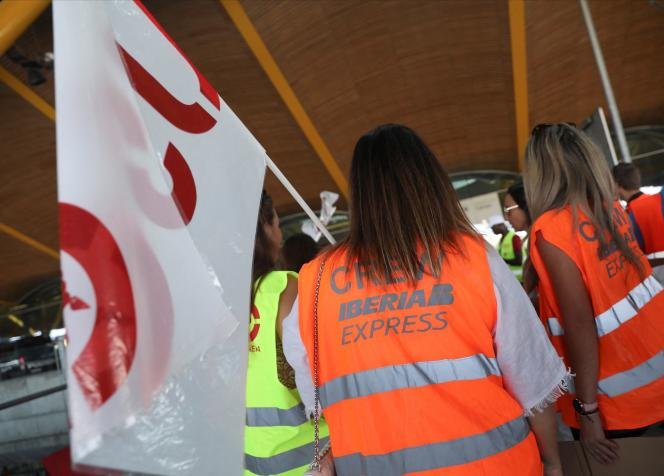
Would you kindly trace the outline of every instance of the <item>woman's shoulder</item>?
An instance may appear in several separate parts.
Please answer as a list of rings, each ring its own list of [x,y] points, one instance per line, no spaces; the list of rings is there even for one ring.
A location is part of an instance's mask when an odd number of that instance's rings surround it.
[[[536,219],[532,226],[530,235],[533,235],[536,231],[549,230],[553,229],[554,230],[564,227],[569,228],[573,222],[573,214],[570,206],[567,206],[550,210],[545,212]]]
[[[346,259],[346,247],[341,245],[337,246],[334,246],[327,249],[321,250],[319,254],[313,259],[304,265],[303,266],[300,271],[300,277],[306,279],[312,275],[316,275],[322,265],[326,268],[333,266],[338,262]]]
[[[263,276],[262,281],[287,281],[289,277],[297,279],[299,274],[293,271],[285,270],[272,270]]]
[[[278,293],[279,294],[287,287],[289,280],[298,280],[298,274],[292,271],[282,270],[273,270],[262,276],[256,284],[258,289],[262,292]]]

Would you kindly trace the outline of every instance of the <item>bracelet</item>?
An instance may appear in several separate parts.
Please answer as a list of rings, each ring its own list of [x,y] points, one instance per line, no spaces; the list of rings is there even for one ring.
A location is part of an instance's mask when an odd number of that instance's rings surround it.
[[[598,402],[586,403],[583,402],[576,397],[573,401],[573,406],[575,411],[579,414],[584,416],[593,414],[599,412],[599,407]]]

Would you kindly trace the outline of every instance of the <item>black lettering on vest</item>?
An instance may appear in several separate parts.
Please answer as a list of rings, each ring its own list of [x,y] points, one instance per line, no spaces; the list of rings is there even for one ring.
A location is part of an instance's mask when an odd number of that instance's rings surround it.
[[[376,313],[378,311],[378,307],[380,300],[380,296],[376,296],[372,297],[369,297],[365,299],[363,313],[364,315]]]
[[[341,344],[344,345],[351,343],[351,341],[346,339],[347,337],[350,338],[352,334],[352,330],[353,326],[349,325],[350,326],[345,326],[342,330],[342,335]]]
[[[353,342],[357,342],[361,337],[363,340],[367,338],[364,332],[368,324],[368,321],[360,325],[361,324],[355,325],[356,329],[357,327],[358,333],[356,337]]]
[[[359,300],[354,300],[347,303],[346,318],[353,318],[359,316],[362,312],[362,302],[364,301],[357,299]]]
[[[357,289],[364,289],[364,284],[365,280],[369,277],[369,274],[365,271],[363,266],[359,263],[355,263],[355,278],[357,282]]]
[[[454,298],[452,292],[454,287],[450,284],[435,284],[432,289],[427,306],[448,305],[454,303]]]
[[[370,337],[371,338],[373,338],[375,332],[385,327],[385,323],[383,319],[376,319],[371,322]]]
[[[398,329],[400,322],[400,318],[398,317],[391,317],[389,318],[388,318],[386,327],[385,332],[385,336],[387,336],[388,335],[390,330],[394,330],[395,334],[398,334]]]
[[[420,281],[423,277],[425,271],[425,267],[429,260],[428,256],[426,252],[424,252],[421,256],[417,266],[417,271],[415,277],[417,281]]]
[[[418,304],[418,306],[422,307],[426,306],[426,299],[423,290],[417,289],[412,293],[407,305],[406,306],[407,309],[410,309],[413,305]]]
[[[345,266],[341,266],[332,271],[331,275],[330,284],[332,291],[338,294],[343,294],[347,292],[351,287],[351,283],[347,281],[345,287],[339,287],[336,282],[336,277],[339,272],[342,272],[345,276],[349,269]]]
[[[405,305],[407,296],[408,296],[408,292],[405,291],[401,293],[399,297],[399,301],[397,307],[397,309],[403,309]]]
[[[441,323],[442,324],[438,327],[433,327],[433,331],[434,329],[436,331],[445,329],[448,325],[448,322],[444,317],[447,313],[443,311],[436,314],[434,317],[435,320]]]
[[[427,326],[424,328],[418,329],[418,332],[426,332],[430,330],[432,327],[432,322],[427,318],[433,315],[430,313],[426,313],[419,316],[419,321]]]
[[[339,310],[339,316],[338,321],[340,321],[344,320],[346,316],[345,317],[346,307],[346,303],[341,303]]]
[[[402,269],[398,267],[399,266],[394,263],[393,262],[391,280],[389,280],[388,284],[397,284],[405,282],[407,280],[403,273]]]
[[[613,278],[623,269],[625,264],[627,260],[626,256],[621,254],[617,257],[607,262],[606,267],[607,274],[609,278]]]
[[[382,295],[378,312],[384,312],[386,309],[393,310],[395,309],[395,304],[398,299],[398,295],[394,293],[389,293],[389,294]]]
[[[579,225],[579,231],[581,235],[586,241],[590,242],[595,241],[598,239],[596,231],[594,227],[591,222],[585,221]]]
[[[618,250],[618,246],[615,240],[611,240],[605,245],[600,245],[598,248],[598,257],[601,261],[605,259],[616,251]]]
[[[421,256],[417,268],[418,270],[415,277],[418,281],[422,279],[425,272],[433,276],[433,269],[432,262],[429,256],[425,250]],[[443,252],[438,252],[436,257],[438,262],[439,267],[442,271]]]
[[[614,207],[613,210],[613,218],[616,223],[620,226],[626,225],[627,221],[626,216],[623,211],[619,209]]]
[[[409,326],[412,326],[411,327],[416,323],[417,315],[408,315],[404,317],[403,324],[401,332],[403,334],[411,333],[415,331],[413,329],[409,330]]]

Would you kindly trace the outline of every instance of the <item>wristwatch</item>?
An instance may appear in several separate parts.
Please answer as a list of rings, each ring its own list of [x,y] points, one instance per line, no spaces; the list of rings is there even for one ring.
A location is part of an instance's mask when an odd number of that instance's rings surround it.
[[[580,415],[584,416],[593,414],[599,412],[599,407],[597,402],[587,403],[583,402],[576,397],[573,401],[573,406],[575,411]]]

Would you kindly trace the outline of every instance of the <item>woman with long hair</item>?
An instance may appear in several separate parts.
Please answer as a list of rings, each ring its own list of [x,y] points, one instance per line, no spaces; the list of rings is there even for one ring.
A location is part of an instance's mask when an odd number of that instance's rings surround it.
[[[505,217],[509,222],[515,231],[528,231],[531,225],[530,216],[525,194],[525,189],[522,182],[517,182],[509,187],[503,200]]]
[[[296,333],[309,365],[294,370],[313,376],[329,431],[336,472],[341,475],[474,474],[542,475],[543,464],[547,475],[562,474],[557,449],[554,413],[550,405],[564,391],[567,372],[552,348],[525,293],[498,254],[476,233],[461,208],[449,178],[434,154],[411,128],[392,124],[381,126],[361,137],[355,148],[350,172],[351,210],[350,236],[303,267],[300,275],[298,316],[287,324],[297,326]]]
[[[505,218],[507,219],[516,232],[530,232],[531,220],[525,193],[524,183],[520,181],[510,186],[507,191],[503,200]],[[527,294],[531,295],[536,286],[537,281],[537,277],[528,254],[529,240],[529,234],[523,241],[522,249],[523,271],[523,286]]]
[[[293,373],[283,355],[282,344],[282,322],[290,311],[297,296],[297,274],[289,271],[281,271],[277,268],[282,238],[278,217],[269,195],[263,189],[258,215],[252,271],[253,284],[249,328],[249,348],[247,382],[247,412],[245,434],[245,475],[302,475],[312,459],[314,433],[295,386]],[[327,429],[323,422],[322,437],[327,436]]]
[[[539,277],[540,314],[556,349],[575,374],[575,392],[562,398],[559,406],[565,421],[597,461],[609,463],[618,458],[618,445],[610,438],[641,435],[647,426],[664,419],[664,406],[660,403],[664,390],[664,294],[660,285],[652,276],[650,266],[638,247],[627,216],[616,200],[616,192],[609,168],[600,151],[587,136],[569,123],[536,125],[527,147],[524,178],[527,200],[534,223],[531,230],[530,255]]]

